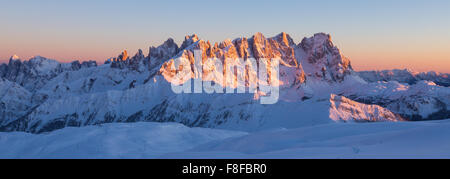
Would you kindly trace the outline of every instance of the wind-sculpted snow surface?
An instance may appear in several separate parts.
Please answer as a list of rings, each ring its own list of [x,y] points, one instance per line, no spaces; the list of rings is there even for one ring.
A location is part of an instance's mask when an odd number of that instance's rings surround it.
[[[122,124],[106,124],[99,126],[90,126],[82,128],[67,128],[47,134],[33,134],[18,132],[0,133],[0,158],[151,158],[178,159],[192,158],[196,159],[203,158],[209,159],[252,158],[258,159],[263,158],[277,159],[284,158],[288,159],[299,158],[325,159],[360,158],[450,158],[450,130],[450,120],[437,121],[394,123],[332,123],[288,129],[282,128],[252,133],[226,130],[197,128],[189,128],[183,125],[174,123],[144,123]]]
[[[367,123],[359,124],[351,123],[347,124],[339,123],[334,123],[294,129],[284,129],[261,132],[212,142],[198,146],[188,151],[165,154],[159,158],[193,158],[197,159],[206,158],[232,159],[236,158],[253,159],[353,159],[416,159],[420,158],[429,159],[450,159],[450,142],[448,139],[450,136],[450,120],[444,120],[442,121],[425,122],[385,123]]]
[[[297,45],[288,34],[283,33],[268,39],[260,32],[249,38],[243,37],[216,43],[203,40],[196,35],[187,36],[180,47],[171,38],[158,47],[150,47],[147,57],[141,49],[133,56],[124,51],[118,57],[110,58],[102,65],[97,66],[95,62],[85,62],[61,63],[41,57],[35,57],[27,61],[22,61],[16,57],[12,57],[9,63],[0,65],[0,132],[21,131],[35,133],[45,133],[68,127],[80,127],[110,123],[157,122],[176,122],[191,127],[215,128],[237,130],[249,132],[285,128],[294,128],[339,122],[368,122],[418,120],[438,120],[450,118],[449,111],[450,92],[448,87],[438,86],[428,81],[417,82],[412,85],[395,82],[377,82],[369,83],[352,70],[350,60],[332,43],[330,35],[320,33],[305,39]],[[278,99],[275,104],[261,104],[260,100],[273,94],[258,88],[257,84],[272,84],[273,79],[278,81]],[[173,91],[174,77],[181,74],[184,83],[192,80],[191,93],[186,92],[178,94]],[[216,93],[209,93],[204,88],[202,93],[195,93],[195,80],[204,86],[208,83],[215,87],[208,90]],[[230,77],[218,64],[229,64],[244,66],[230,70]],[[269,65],[275,59],[279,59],[278,74],[271,77],[273,67]],[[266,78],[260,77],[261,65],[269,68]],[[180,69],[178,63],[182,63],[188,68]],[[242,86],[246,93],[238,93]],[[231,89],[234,93],[226,93],[227,88]],[[203,66],[201,71],[196,64]],[[237,84],[238,78],[244,80]],[[201,54],[197,59],[195,53]]]
[[[67,158],[73,159],[100,158],[124,158],[128,159],[133,158],[156,158],[164,154],[174,152],[181,152],[202,144],[213,141],[218,140],[246,135],[244,132],[228,131],[214,129],[194,128],[189,128],[180,124],[172,123],[137,123],[133,124],[107,124],[99,126],[93,126],[82,128],[68,128],[48,134],[42,134],[38,135],[18,132],[4,133],[0,133],[0,158],[5,159],[29,159],[50,158],[54,159]]]

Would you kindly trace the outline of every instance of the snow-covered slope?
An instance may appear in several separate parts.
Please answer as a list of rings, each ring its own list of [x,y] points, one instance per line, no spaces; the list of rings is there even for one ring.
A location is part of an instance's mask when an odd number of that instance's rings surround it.
[[[400,116],[393,113],[387,109],[377,105],[372,105],[362,104],[351,100],[342,96],[337,96],[332,93],[330,101],[331,105],[330,106],[330,118],[336,121],[355,122],[371,122],[390,121],[395,122],[404,120]]]
[[[68,128],[48,134],[44,134],[38,135],[18,132],[6,133],[0,133],[0,158],[30,159],[39,158],[79,158],[83,159],[90,158],[155,158],[165,153],[185,151],[198,145],[217,140],[245,135],[247,133],[232,131],[228,131],[198,128],[189,128],[180,124],[172,123],[160,124],[162,123],[136,123],[134,124],[107,124],[99,126],[94,126],[82,128]]]
[[[371,83],[363,85],[358,85],[357,88],[346,89],[342,94],[356,101],[369,104],[376,104],[384,107],[396,113],[401,115],[407,119],[415,121],[422,120],[437,120],[450,118],[450,88],[446,87],[438,86],[435,83],[427,81],[420,81],[413,85],[401,84],[392,80],[391,82],[383,82]]]
[[[0,126],[5,125],[12,121],[20,118],[26,115],[29,110],[33,107],[31,103],[32,99],[32,94],[21,86],[17,84],[4,79],[0,77]]]
[[[14,55],[10,59],[8,64],[2,64],[0,67],[0,77],[4,78],[8,80],[16,83],[31,91],[35,91],[42,87],[49,80],[55,77],[61,73],[65,71],[74,71],[83,68],[96,67],[97,65],[95,61],[91,61],[80,63],[79,61],[75,61],[71,63],[60,63],[55,60],[45,58],[40,56],[32,57],[30,60],[22,62],[18,56]]]
[[[450,130],[450,120],[443,121],[388,123],[334,123],[289,129],[281,129],[250,133],[213,129],[191,128],[175,123],[144,123],[122,124],[108,124],[78,128],[67,128],[47,134],[33,134],[18,132],[0,133],[0,158],[170,158],[180,159],[189,158],[205,158],[209,159],[220,158],[286,158],[290,159],[295,158],[431,158],[450,158]]]
[[[425,81],[410,85],[393,82],[380,82],[368,83],[354,72],[350,62],[332,42],[330,35],[319,33],[296,44],[288,34],[283,33],[268,39],[260,32],[249,38],[238,38],[213,44],[200,38],[196,35],[187,36],[180,47],[171,38],[158,47],[150,47],[149,55],[145,56],[141,49],[133,57],[125,51],[99,66],[92,62],[61,63],[41,57],[36,57],[24,62],[13,56],[8,64],[0,65],[0,74],[4,79],[0,88],[0,96],[8,96],[1,105],[0,131],[22,131],[34,133],[50,132],[67,127],[78,127],[111,123],[152,122],[178,122],[190,127],[201,127],[251,131],[257,131],[281,128],[292,128],[331,123],[338,121],[392,121],[442,119],[449,118],[450,88],[435,85]],[[209,63],[204,59],[213,58],[216,62],[231,59],[236,63],[241,63],[238,58],[248,59],[253,58],[266,65],[274,58],[281,58],[279,78],[280,96],[278,103],[271,105],[260,104],[258,100],[261,96],[268,95],[258,91],[242,94],[175,94],[170,87],[177,70],[173,68],[177,59],[193,67],[190,71],[186,71],[184,80],[200,79],[199,70],[195,68],[194,50],[201,50],[203,64],[208,67],[203,73],[202,81],[214,81],[222,88],[227,87],[236,88],[240,86],[247,87],[265,80],[250,78],[243,84],[235,84],[233,80],[221,77],[222,72],[213,63]],[[247,68],[238,72],[239,76],[256,76],[258,68]]]
[[[415,159],[420,158],[429,159],[436,158],[440,159],[445,158],[450,158],[450,142],[448,139],[450,136],[450,120],[425,122],[385,123],[375,123],[353,124],[336,123],[293,129],[285,129],[255,133],[223,140],[214,141],[207,144],[201,145],[187,151],[168,154],[163,155],[159,158],[224,158],[228,159],[232,158],[279,159],[292,159],[296,158],[301,159],[305,158],[310,159],[351,159],[355,158],[370,159]]]

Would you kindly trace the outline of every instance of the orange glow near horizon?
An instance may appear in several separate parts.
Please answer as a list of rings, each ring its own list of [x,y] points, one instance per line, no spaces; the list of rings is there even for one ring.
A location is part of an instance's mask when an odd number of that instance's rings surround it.
[[[332,34],[334,44],[342,51],[342,53],[351,60],[353,68],[357,71],[372,70],[409,69],[419,72],[434,71],[444,73],[450,73],[450,54],[447,43],[445,39],[427,39],[427,37],[414,39],[385,37],[382,39],[375,37],[364,39],[355,36],[351,36],[343,34]],[[76,60],[84,61],[95,60],[98,64],[102,64],[109,58],[118,56],[126,49],[129,56],[133,56],[141,48],[147,55],[149,46],[157,46],[163,42],[164,37],[147,43],[143,42],[141,38],[131,39],[127,39],[125,37],[117,37],[126,39],[118,43],[112,38],[101,37],[83,38],[74,39],[70,37],[63,37],[50,41],[37,40],[31,41],[25,36],[22,37],[16,36],[14,40],[9,40],[5,43],[0,42],[0,62],[8,62],[10,56],[16,54],[23,60],[27,60],[34,56],[38,55],[63,62],[70,62]],[[304,35],[293,36],[295,42],[299,43]],[[213,37],[199,35],[204,39],[211,39],[219,41]],[[269,37],[277,34],[264,34]],[[181,44],[180,38],[173,38],[180,40],[176,43]],[[226,37],[229,35],[222,35]]]
[[[429,55],[425,54],[415,53],[403,53],[397,54],[386,52],[379,53],[373,52],[353,52],[351,53],[343,53],[351,60],[353,68],[358,71],[375,70],[407,69],[410,69],[417,72],[421,72],[434,71],[444,73],[450,73],[450,57],[443,54],[438,54],[434,56]]]
[[[356,71],[367,70],[402,69],[408,68],[417,72],[432,71],[450,73],[450,25],[448,18],[450,14],[450,0],[384,0],[370,1],[348,0],[343,1],[323,0],[312,1],[300,0],[258,1],[260,2],[231,0],[226,2],[197,0],[189,1],[176,0],[172,1],[145,1],[141,0],[119,1],[69,1],[48,0],[44,1],[10,1],[2,3],[0,14],[0,62],[8,61],[9,57],[16,54],[24,60],[37,55],[66,62],[77,60],[83,61],[94,60],[101,64],[109,58],[118,56],[126,49],[131,57],[141,48],[146,55],[150,46],[158,46],[169,38],[174,38],[179,46],[185,36],[195,33],[202,39],[214,42],[220,42],[227,38],[250,37],[257,32],[261,32],[267,37],[272,37],[282,32],[289,34],[298,45],[304,37],[310,37],[319,32],[330,33],[334,43],[351,62]],[[127,13],[112,13],[111,9],[127,9]],[[220,12],[228,12],[225,16]]]
[[[369,51],[360,51],[347,48],[343,53],[343,54],[350,59],[353,67],[355,71],[378,70],[405,69],[410,69],[414,71],[421,72],[434,71],[444,73],[450,73],[450,54],[438,53],[433,56],[421,53],[401,53]],[[23,60],[27,60],[37,55],[67,63],[76,60],[85,61],[92,60],[97,61],[98,64],[102,64],[109,58],[118,56],[124,50],[118,48],[116,49],[105,49],[96,51],[92,49],[84,51],[82,50],[72,50],[68,52],[58,52],[53,49],[43,50],[41,52],[35,51],[19,53],[8,53],[12,55],[6,56],[4,55],[0,61],[0,63],[7,63],[9,59],[9,56],[16,54]],[[138,50],[128,50],[133,56]],[[146,54],[148,50],[144,50],[144,54]]]

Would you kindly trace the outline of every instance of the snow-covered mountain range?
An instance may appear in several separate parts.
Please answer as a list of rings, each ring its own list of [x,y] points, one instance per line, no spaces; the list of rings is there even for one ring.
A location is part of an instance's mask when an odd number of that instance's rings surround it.
[[[129,56],[126,51],[114,58],[109,59],[102,65],[97,65],[94,61],[64,63],[38,56],[24,62],[17,56],[11,57],[9,63],[0,65],[0,132],[20,131],[34,133],[50,132],[67,127],[78,127],[111,123],[156,122],[176,122],[191,127],[218,128],[249,132],[280,128],[292,128],[339,122],[364,122],[424,120],[437,120],[450,118],[450,97],[449,78],[447,74],[427,73],[419,74],[399,71],[383,72],[354,72],[350,61],[333,43],[329,34],[319,33],[296,44],[288,34],[283,33],[268,39],[260,32],[249,38],[242,37],[213,44],[200,38],[196,35],[187,36],[179,47],[171,38],[158,47],[150,47],[148,56],[141,50],[133,56]],[[280,101],[272,105],[259,104],[256,99],[264,94],[259,93],[233,94],[175,94],[171,89],[172,78],[177,71],[173,67],[176,59],[188,59],[184,62],[193,65],[195,61],[194,50],[200,50],[204,59],[209,58],[222,61],[226,59],[251,58],[268,60],[280,57]],[[221,81],[217,76],[199,77],[197,69],[193,69],[185,74],[186,80],[202,78],[203,81]],[[237,73],[244,76],[256,74],[258,70],[250,68]],[[219,72],[212,64],[204,74],[215,74]],[[246,86],[255,82],[248,80]],[[222,86],[233,86],[226,82]]]
[[[450,87],[450,74],[444,73],[440,73],[432,71],[430,72],[423,72],[419,73],[408,69],[402,70],[395,70],[372,71],[364,71],[358,72],[359,76],[365,80],[369,82],[386,81],[397,81],[403,83],[411,84],[415,84],[420,81],[426,80],[427,81],[431,81],[441,86]]]

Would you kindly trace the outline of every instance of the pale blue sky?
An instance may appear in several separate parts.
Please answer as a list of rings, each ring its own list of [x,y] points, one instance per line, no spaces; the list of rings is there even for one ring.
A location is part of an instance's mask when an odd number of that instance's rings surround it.
[[[398,68],[410,68],[418,70],[433,70],[450,72],[450,19],[450,1],[446,0],[312,0],[307,1],[297,0],[229,0],[225,1],[201,0],[167,0],[161,1],[137,0],[0,0],[0,60],[5,60],[14,54],[27,58],[34,55],[40,55],[65,61],[73,59],[103,61],[108,57],[117,55],[122,49],[128,49],[132,54],[140,48],[147,52],[148,46],[160,44],[170,36],[180,43],[185,35],[196,33],[202,38],[215,42],[230,38],[249,36],[259,31],[268,36],[273,36],[283,31],[289,33],[298,44],[303,37],[310,36],[317,32],[325,32],[331,34],[336,45],[340,47],[345,55],[351,58],[355,68],[363,69]]]

